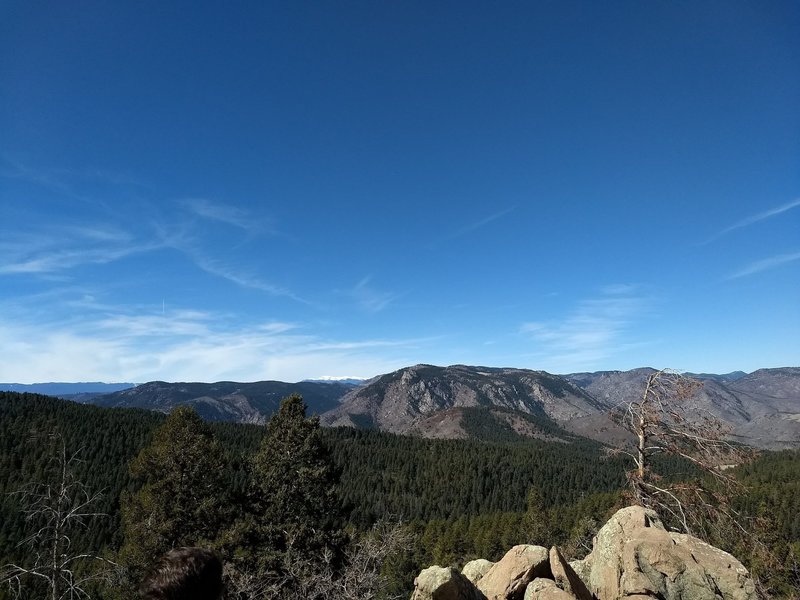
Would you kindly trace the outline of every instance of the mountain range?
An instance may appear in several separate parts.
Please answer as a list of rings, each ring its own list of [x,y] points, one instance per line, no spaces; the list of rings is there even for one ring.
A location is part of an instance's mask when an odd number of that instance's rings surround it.
[[[105,394],[134,387],[137,384],[131,383],[76,382],[49,382],[45,383],[24,384],[16,383],[0,383],[0,391],[10,391],[22,393],[33,393],[61,397],[69,397],[80,394]]]
[[[392,432],[422,435],[429,437],[467,437],[470,433],[462,426],[464,409],[471,407],[491,409],[485,418],[504,419],[509,427],[516,428],[515,424],[508,423],[509,414],[523,414],[543,417],[569,432],[605,442],[618,442],[629,435],[609,419],[610,408],[640,397],[647,378],[655,369],[646,368],[555,376],[542,371],[464,366],[437,367],[429,365],[416,365],[380,377],[348,393],[336,408],[322,415],[322,422],[328,425],[368,426]],[[707,414],[720,420],[731,429],[731,438],[757,447],[777,449],[800,446],[800,368],[761,369],[749,374],[706,375],[696,376],[703,384],[688,401],[689,414]],[[501,418],[494,409],[506,409]]]
[[[157,381],[107,393],[85,393],[71,398],[107,407],[133,407],[168,412],[178,405],[190,405],[207,420],[264,423],[277,408],[282,398],[294,392],[302,395],[311,412],[319,415],[324,425],[360,427],[433,438],[463,438],[484,436],[537,437],[567,441],[576,434],[605,442],[617,442],[629,436],[608,417],[610,408],[640,396],[647,376],[655,370],[649,368],[557,375],[535,370],[457,365],[445,367],[419,364],[363,381],[312,380],[293,383],[266,381],[251,383],[222,382],[210,383],[170,383]],[[703,384],[689,401],[690,413],[711,415],[730,427],[731,438],[757,447],[774,449],[800,447],[800,367],[791,367],[725,374],[692,374]]]
[[[105,407],[138,408],[168,412],[177,406],[184,405],[192,407],[204,419],[215,421],[233,421],[247,423],[263,423],[277,410],[282,399],[293,393],[301,394],[311,413],[320,414],[337,407],[341,398],[355,387],[351,384],[335,382],[306,382],[290,383],[275,381],[265,381],[250,383],[223,382],[209,383],[173,383],[154,381],[128,389],[86,399],[90,403]]]

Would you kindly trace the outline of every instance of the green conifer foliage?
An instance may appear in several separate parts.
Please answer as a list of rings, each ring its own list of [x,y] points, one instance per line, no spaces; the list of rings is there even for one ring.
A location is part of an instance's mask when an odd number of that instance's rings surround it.
[[[527,506],[522,525],[524,533],[527,538],[527,543],[545,546],[549,546],[549,540],[552,539],[552,533],[553,525],[550,511],[545,507],[540,489],[532,486],[529,490],[526,501]]]
[[[188,545],[212,545],[227,519],[226,485],[224,479],[224,464],[222,450],[208,427],[192,409],[183,407],[175,409],[162,425],[154,432],[152,441],[130,464],[131,477],[141,480],[142,486],[136,494],[124,494],[122,498],[122,523],[125,542],[120,552],[120,560],[129,567],[135,577],[157,557],[173,547]]]
[[[292,395],[284,400],[267,425],[267,432],[253,461],[254,523],[264,546],[260,567],[275,568],[276,560],[284,560],[287,555],[299,553],[315,553],[327,548],[336,552],[342,546],[343,536],[337,527],[340,519],[340,505],[336,492],[338,477],[330,459],[330,452],[321,441],[319,420],[315,417],[307,418],[305,404],[300,396]]]

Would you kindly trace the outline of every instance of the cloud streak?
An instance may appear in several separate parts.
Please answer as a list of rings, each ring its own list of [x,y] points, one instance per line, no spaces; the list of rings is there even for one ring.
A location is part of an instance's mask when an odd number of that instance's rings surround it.
[[[196,252],[185,249],[181,249],[193,262],[199,269],[211,275],[225,279],[241,287],[265,292],[273,296],[286,297],[303,304],[309,305],[313,303],[300,297],[289,290],[266,281],[254,275],[241,272],[221,262],[201,255]]]
[[[480,229],[485,226],[505,216],[515,210],[517,206],[513,206],[497,212],[470,224],[444,237],[444,240],[450,240],[462,237]]]
[[[70,269],[87,264],[107,264],[134,254],[139,254],[165,248],[164,244],[156,241],[145,241],[135,240],[129,233],[110,227],[97,225],[93,227],[64,227],[50,229],[6,240],[0,244],[0,253],[3,257],[3,262],[0,266],[0,274],[46,274]]]
[[[747,265],[727,278],[729,280],[737,279],[753,275],[780,267],[798,260],[800,260],[800,252],[792,253],[782,254],[755,261]]]
[[[800,198],[799,198],[780,206],[778,206],[746,218],[732,225],[721,230],[706,241],[705,244],[710,243],[730,233],[739,229],[744,228],[759,222],[782,214],[800,206]]]
[[[544,357],[552,364],[559,365],[560,369],[588,369],[620,351],[639,343],[626,340],[629,327],[644,311],[647,303],[644,298],[633,293],[639,289],[634,286],[618,284],[606,287],[599,297],[582,301],[564,319],[542,322],[537,321],[523,323],[518,331],[535,343],[538,351],[537,355]]]
[[[250,213],[238,207],[221,203],[215,203],[205,199],[190,199],[182,202],[185,207],[195,215],[204,219],[219,222],[242,230],[249,233],[258,233],[266,230],[265,224],[262,220],[254,218]]]
[[[379,290],[370,285],[370,277],[367,276],[357,283],[348,294],[354,298],[359,307],[363,310],[370,313],[377,313],[382,311],[388,307],[397,297],[397,295],[389,292]]]

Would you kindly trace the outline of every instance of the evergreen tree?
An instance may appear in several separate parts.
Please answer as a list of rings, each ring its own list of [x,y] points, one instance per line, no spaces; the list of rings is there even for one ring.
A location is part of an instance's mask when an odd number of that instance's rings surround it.
[[[548,546],[548,542],[553,539],[552,531],[551,512],[545,507],[540,489],[536,487],[531,487],[527,495],[526,510],[523,520],[523,531],[528,543],[536,545]]]
[[[280,565],[297,553],[312,554],[328,550],[338,553],[344,543],[344,536],[338,528],[340,519],[340,505],[336,492],[338,475],[329,458],[330,452],[321,442],[318,417],[306,418],[306,405],[300,396],[293,395],[283,400],[280,408],[269,421],[265,437],[253,461],[253,473],[252,526],[262,546],[257,566],[259,570],[281,570]]]
[[[136,579],[152,560],[172,548],[187,545],[213,545],[228,516],[228,504],[225,499],[224,462],[221,449],[208,427],[191,408],[181,407],[174,410],[160,427],[154,432],[152,442],[130,463],[131,476],[141,481],[143,485],[136,494],[122,494],[122,519],[124,542],[119,558],[131,571]]]

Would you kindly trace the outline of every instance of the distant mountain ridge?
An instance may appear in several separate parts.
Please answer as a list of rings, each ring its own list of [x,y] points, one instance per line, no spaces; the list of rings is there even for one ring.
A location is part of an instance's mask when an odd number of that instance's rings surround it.
[[[20,384],[18,383],[0,383],[0,391],[9,391],[35,393],[59,397],[76,395],[77,394],[105,394],[131,388],[137,385],[133,383],[73,382],[48,382],[46,383]]]
[[[250,383],[224,382],[208,383],[170,383],[156,380],[133,388],[88,399],[92,404],[109,407],[141,408],[163,412],[169,412],[177,406],[190,406],[207,421],[233,421],[247,423],[263,423],[277,410],[282,399],[294,393],[302,394],[310,413],[320,414],[336,406],[340,398],[352,389],[352,385],[335,382],[306,382],[290,383],[275,381],[265,381]]]
[[[526,369],[455,365],[444,367],[422,364],[408,367],[355,384],[341,381],[261,382],[171,383],[155,381],[110,393],[50,394],[108,407],[132,407],[167,412],[180,405],[191,406],[207,420],[264,423],[287,394],[300,393],[312,412],[319,415],[324,425],[369,428],[433,438],[457,438],[504,439],[534,437],[567,441],[574,434],[605,442],[618,442],[630,435],[610,421],[607,411],[620,403],[639,397],[651,368],[558,375]],[[704,384],[690,401],[690,410],[711,414],[731,427],[732,438],[755,446],[774,449],[800,447],[800,368],[796,367],[757,370],[752,373],[695,374]]]
[[[733,439],[758,447],[774,449],[800,447],[800,367],[787,367],[773,369],[760,369],[744,376],[700,376],[703,386],[690,398],[689,407],[691,411],[710,414],[730,427]],[[627,371],[613,371],[572,374],[564,377],[582,388],[608,408],[640,396],[647,376],[655,370],[646,368]],[[603,435],[596,435],[582,428],[605,422],[602,415],[591,416],[585,423],[572,423],[572,430],[602,440]]]
[[[551,421],[565,421],[599,412],[603,409],[594,399],[581,389],[560,377],[545,372],[520,369],[457,365],[446,367],[420,364],[378,377],[366,385],[349,392],[341,401],[340,405],[322,416],[323,423],[333,426],[368,426],[395,433],[425,433],[430,437],[440,437],[427,419],[438,412],[451,410],[453,416],[461,416],[459,409],[480,407],[504,409],[538,417]],[[450,423],[442,422],[442,427],[450,427]],[[459,437],[457,429],[451,436]],[[423,422],[428,427],[419,430]]]
[[[687,372],[683,374],[699,380],[713,380],[721,383],[732,382],[736,381],[748,375],[747,373],[742,371],[734,371],[729,373],[724,374],[696,373]]]
[[[423,435],[427,437],[463,437],[469,434],[463,425],[465,409],[479,407],[504,410],[538,418],[564,431],[606,442],[614,442],[626,438],[628,434],[609,419],[608,411],[619,404],[640,397],[647,376],[655,371],[651,368],[574,374],[559,376],[540,371],[483,367],[414,365],[377,378],[347,394],[337,407],[322,416],[323,423],[333,426],[342,425],[376,428],[391,432]],[[711,414],[730,427],[732,438],[762,448],[788,448],[800,446],[800,368],[763,369],[741,377],[738,373],[717,376],[702,375],[703,385],[689,401],[690,412]],[[501,415],[488,409],[484,419],[496,419]],[[520,435],[537,435],[527,426],[520,431]]]

